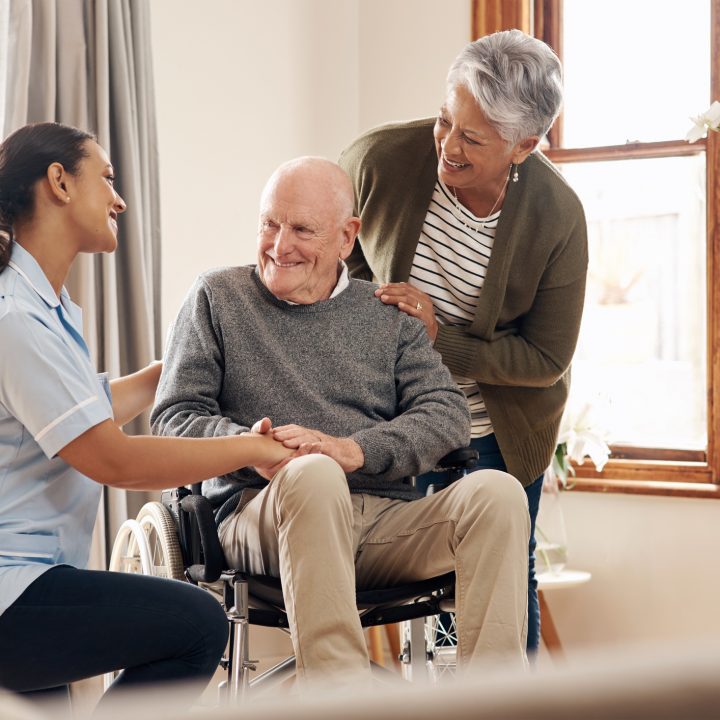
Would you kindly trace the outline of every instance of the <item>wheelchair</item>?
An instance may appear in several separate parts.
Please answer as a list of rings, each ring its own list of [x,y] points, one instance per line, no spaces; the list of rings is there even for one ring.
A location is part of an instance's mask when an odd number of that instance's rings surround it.
[[[163,491],[160,502],[150,502],[142,507],[136,519],[126,520],[120,528],[112,549],[109,571],[137,573],[191,582],[217,594],[227,616],[230,627],[228,649],[220,664],[227,674],[220,688],[224,700],[239,701],[252,689],[261,687],[271,680],[284,680],[294,672],[295,659],[292,655],[252,679],[250,674],[257,669],[257,661],[250,660],[249,625],[277,628],[289,634],[289,625],[279,578],[251,575],[228,567],[219,540],[213,512],[199,484]],[[356,602],[362,627],[370,627],[400,623],[402,640],[399,658],[402,679],[415,681],[435,681],[454,670],[457,639],[454,624],[454,571],[425,580],[386,588],[356,591]],[[478,452],[471,448],[461,448],[440,459],[436,470],[446,473],[447,484],[460,478],[477,463]],[[105,676],[106,687],[112,682],[113,674]]]

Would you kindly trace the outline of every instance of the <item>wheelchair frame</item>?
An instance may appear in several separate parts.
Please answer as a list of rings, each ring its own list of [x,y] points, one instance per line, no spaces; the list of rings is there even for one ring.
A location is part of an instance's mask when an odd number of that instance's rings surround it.
[[[220,662],[228,674],[222,686],[230,701],[241,700],[249,689],[294,671],[295,659],[292,655],[252,680],[249,672],[256,670],[258,662],[250,659],[249,625],[278,628],[289,633],[279,578],[251,575],[227,568],[209,501],[200,494],[200,484],[162,492],[162,502],[146,503],[136,518],[125,521],[119,531],[113,547],[109,568],[113,571],[132,572],[188,581],[196,585],[212,586],[222,581],[222,601],[230,626],[230,635],[227,655]],[[400,658],[403,678],[411,680],[435,679],[455,666],[454,617],[451,628],[438,628],[439,614],[453,611],[454,572],[433,578],[391,588],[356,592],[356,599],[362,627],[401,623],[403,641]],[[469,447],[451,453],[440,461],[438,468],[448,473],[448,484],[463,476],[477,461],[477,452]],[[104,680],[107,687],[115,676],[109,673]]]

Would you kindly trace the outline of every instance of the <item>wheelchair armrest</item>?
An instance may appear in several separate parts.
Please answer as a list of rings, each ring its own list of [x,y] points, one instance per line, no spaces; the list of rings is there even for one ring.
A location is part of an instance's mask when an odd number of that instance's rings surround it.
[[[208,583],[215,582],[220,576],[225,563],[223,551],[219,540],[214,516],[209,501],[205,497],[198,495],[188,495],[180,500],[180,509],[193,515],[197,523],[203,555],[204,563],[190,565],[185,571],[188,578],[193,582],[204,582]]]
[[[436,466],[438,470],[461,469],[474,467],[479,459],[479,453],[476,449],[469,447],[457,449],[449,453],[439,460]]]

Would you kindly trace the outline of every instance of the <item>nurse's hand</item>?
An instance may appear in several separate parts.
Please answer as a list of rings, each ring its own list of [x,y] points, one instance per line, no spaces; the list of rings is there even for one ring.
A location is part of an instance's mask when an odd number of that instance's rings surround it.
[[[109,418],[92,427],[70,442],[58,452],[59,457],[84,475],[99,483],[129,490],[158,490],[185,485],[220,476],[248,466],[277,468],[298,453],[275,440],[270,433],[251,433],[208,438],[163,437],[151,436],[128,436]]]
[[[428,295],[409,283],[390,283],[382,284],[374,293],[383,303],[395,305],[406,314],[419,318],[425,324],[427,332],[432,342],[434,342],[438,331],[438,324],[435,318],[434,308],[432,300]]]
[[[296,453],[293,453],[280,459],[280,461],[261,465],[258,464],[254,465],[254,469],[260,476],[269,481]],[[273,434],[272,421],[267,417],[263,417],[262,419],[255,422],[251,428],[250,433],[243,433],[246,435],[252,435],[274,439]]]

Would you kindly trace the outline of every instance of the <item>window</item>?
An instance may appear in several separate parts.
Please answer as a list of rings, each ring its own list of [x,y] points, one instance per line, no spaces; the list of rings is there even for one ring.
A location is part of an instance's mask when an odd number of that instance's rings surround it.
[[[475,32],[489,32],[526,22],[524,29],[547,41],[562,58],[565,76],[564,112],[549,133],[547,155],[561,170],[583,202],[587,214],[590,260],[585,313],[573,370],[572,394],[576,402],[595,401],[599,395],[608,401],[613,458],[601,475],[578,467],[579,485],[591,489],[667,492],[718,496],[720,476],[720,236],[720,134],[690,145],[684,139],[692,115],[702,113],[720,94],[720,69],[711,63],[720,50],[720,0],[696,0],[681,5],[672,0],[605,0],[594,3],[583,0],[501,1],[499,15],[488,21],[489,3],[474,3]]]

